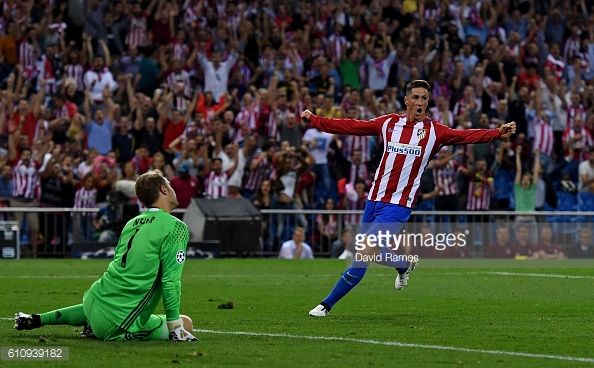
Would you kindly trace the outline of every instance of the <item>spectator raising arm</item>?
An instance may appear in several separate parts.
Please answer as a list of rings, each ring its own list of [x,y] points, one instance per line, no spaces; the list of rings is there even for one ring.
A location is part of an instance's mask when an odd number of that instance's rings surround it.
[[[516,148],[516,158],[515,163],[516,161],[516,173],[514,183],[517,184],[521,184],[522,172],[523,172],[522,168],[521,157],[522,147],[523,146],[519,145]]]

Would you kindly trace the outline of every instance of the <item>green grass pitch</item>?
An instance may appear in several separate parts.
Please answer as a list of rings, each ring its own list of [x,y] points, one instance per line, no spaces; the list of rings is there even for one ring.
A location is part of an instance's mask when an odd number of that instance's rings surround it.
[[[371,267],[362,283],[336,306],[327,318],[309,318],[308,313],[330,290],[347,265],[339,260],[284,261],[273,259],[251,259],[186,260],[182,283],[182,312],[193,317],[198,343],[141,342],[103,342],[80,338],[74,326],[48,326],[32,331],[15,331],[10,317],[16,312],[41,312],[81,302],[83,293],[105,270],[108,262],[103,260],[36,260],[4,261],[0,262],[0,346],[69,346],[70,357],[68,362],[0,362],[1,367],[348,367],[563,367],[594,366],[594,270],[592,262],[568,261],[502,261],[468,260],[453,261],[423,260],[411,275],[408,286],[399,292],[394,289],[395,272],[387,268]],[[218,309],[220,305],[231,301],[234,309]]]

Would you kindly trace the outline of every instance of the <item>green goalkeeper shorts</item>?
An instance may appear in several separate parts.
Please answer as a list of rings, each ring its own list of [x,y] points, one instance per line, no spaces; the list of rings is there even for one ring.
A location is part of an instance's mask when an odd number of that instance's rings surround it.
[[[106,341],[127,341],[131,340],[142,341],[157,341],[170,339],[165,315],[151,315],[145,325],[137,331],[126,331],[109,320],[97,307],[95,298],[90,292],[86,292],[83,298],[83,305],[84,313],[93,332],[98,339]]]

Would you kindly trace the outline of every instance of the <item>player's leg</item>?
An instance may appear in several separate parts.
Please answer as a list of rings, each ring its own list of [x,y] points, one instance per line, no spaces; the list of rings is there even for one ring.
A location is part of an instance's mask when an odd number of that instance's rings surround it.
[[[151,315],[142,330],[138,332],[136,336],[137,336],[139,340],[148,341],[156,341],[169,340],[169,330],[167,324],[166,315]],[[193,323],[191,318],[185,315],[179,315],[183,322],[183,326],[185,330],[191,333],[193,329]]]
[[[405,285],[408,278],[408,274],[415,266],[409,266],[407,261],[397,256],[388,246],[382,247],[370,246],[367,238],[365,238],[361,247],[358,251],[352,264],[343,274],[330,293],[317,307],[310,311],[310,316],[327,316],[332,307],[358,284],[364,276],[371,260],[380,264],[394,268],[399,272],[396,281],[398,290],[399,278]],[[403,224],[407,221],[411,211],[400,206],[394,206],[378,202],[368,201],[366,205],[362,221],[361,233],[366,234],[377,234],[379,230],[384,232],[388,230],[394,234],[399,232]]]
[[[88,325],[81,334],[81,337],[95,337],[104,341],[123,341],[126,337],[126,331],[122,329],[111,321],[100,311],[95,302],[95,299],[91,292],[87,291],[83,297],[83,308],[85,316],[88,322]]]
[[[15,315],[15,324],[14,328],[18,330],[28,330],[38,328],[47,325],[64,325],[81,326],[86,325],[87,321],[84,312],[82,304],[81,304],[58,309],[48,312],[40,314],[27,314],[20,312]]]
[[[322,300],[318,306],[309,312],[309,316],[322,317],[327,316],[334,305],[359,283],[366,273],[369,263],[363,261],[356,257],[351,265],[341,276],[328,296]],[[368,224],[372,223],[375,217],[375,207],[378,202],[367,201],[362,220],[361,232],[365,232]],[[364,247],[370,249],[370,247]]]

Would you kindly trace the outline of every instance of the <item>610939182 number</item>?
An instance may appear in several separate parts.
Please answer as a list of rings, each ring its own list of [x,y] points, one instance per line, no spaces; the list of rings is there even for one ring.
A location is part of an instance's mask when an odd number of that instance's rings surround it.
[[[11,347],[3,346],[0,350],[0,357],[2,361],[19,360],[53,360],[64,361],[69,360],[69,347]]]

